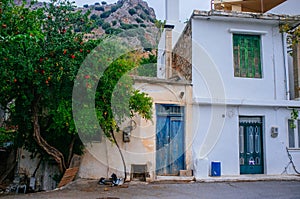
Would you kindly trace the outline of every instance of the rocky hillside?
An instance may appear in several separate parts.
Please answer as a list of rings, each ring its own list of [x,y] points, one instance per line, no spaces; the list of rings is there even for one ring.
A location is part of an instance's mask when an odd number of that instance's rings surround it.
[[[84,13],[89,11],[90,13],[89,17],[93,22],[91,29],[92,34],[86,35],[87,39],[91,39],[98,38],[104,35],[111,34],[117,35],[125,39],[133,46],[141,46],[147,49],[152,48],[156,48],[160,37],[160,32],[155,24],[156,20],[156,16],[153,8],[148,6],[147,2],[140,0],[120,0],[115,3],[111,4],[107,4],[105,1],[97,2],[92,5],[87,4],[82,7],[76,8]],[[32,7],[34,8],[43,6],[43,3],[39,2]],[[22,0],[14,0],[16,4],[22,4]],[[29,4],[31,0],[26,0]]]
[[[105,34],[115,34],[123,37],[130,41],[130,44],[137,46],[141,45],[145,48],[155,48],[157,44],[159,37],[159,29],[155,26],[156,16],[154,10],[148,6],[147,2],[140,0],[120,0],[116,3],[112,4],[107,4],[104,0],[100,3],[96,3],[93,5],[85,5],[80,9],[84,12],[91,11],[90,17],[93,22],[92,31],[94,33],[88,36],[92,38],[103,36],[101,35]]]

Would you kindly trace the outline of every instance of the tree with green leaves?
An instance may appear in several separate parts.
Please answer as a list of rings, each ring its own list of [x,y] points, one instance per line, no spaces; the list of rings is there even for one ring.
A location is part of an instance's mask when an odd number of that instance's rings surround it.
[[[79,76],[78,72],[87,56],[93,52],[95,47],[101,48],[101,40],[84,40],[84,36],[92,25],[89,21],[88,12],[84,14],[75,10],[74,5],[66,0],[52,0],[41,8],[33,9],[24,4],[16,6],[12,0],[2,0],[0,4],[0,58],[1,71],[0,76],[0,103],[10,115],[7,126],[12,126],[16,129],[15,142],[16,147],[25,147],[30,152],[54,159],[58,163],[59,170],[63,173],[70,163],[73,153],[82,154],[83,144],[78,135],[79,130],[74,121],[74,114],[73,89],[76,79],[81,78],[85,81],[91,81],[96,74],[92,70],[90,75]],[[115,58],[106,71],[109,75],[109,81],[105,81],[105,75],[98,80],[102,83],[97,84],[97,93],[95,98],[97,121],[106,136],[112,137],[114,132],[119,130],[116,120],[123,121],[125,117],[132,117],[135,112],[147,119],[151,118],[152,101],[148,96],[132,89],[132,85],[124,85],[129,94],[130,108],[121,114],[113,113],[112,106],[107,106],[110,102],[117,81],[135,66],[135,62],[125,56]],[[88,126],[87,118],[83,117],[81,122],[92,131],[93,126]],[[86,90],[90,90],[90,83],[82,82]],[[97,60],[97,66],[106,59],[103,53],[101,60]]]

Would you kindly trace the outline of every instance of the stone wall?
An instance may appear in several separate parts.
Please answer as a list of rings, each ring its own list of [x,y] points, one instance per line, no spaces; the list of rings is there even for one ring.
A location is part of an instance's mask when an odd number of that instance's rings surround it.
[[[175,46],[173,50],[172,57],[172,62],[173,74],[178,74],[180,77],[190,81],[192,80],[192,39],[191,22],[189,22],[183,32]]]

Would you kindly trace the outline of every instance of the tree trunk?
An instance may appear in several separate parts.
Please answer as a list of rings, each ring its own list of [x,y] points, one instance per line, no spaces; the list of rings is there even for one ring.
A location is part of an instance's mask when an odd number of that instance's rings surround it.
[[[40,127],[39,123],[38,112],[37,103],[34,103],[32,109],[33,107],[33,119],[34,135],[33,133],[34,138],[39,146],[47,153],[54,158],[57,163],[58,163],[59,169],[59,170],[62,174],[66,169],[64,158],[63,154],[58,150],[47,143],[47,141],[43,139],[40,133]]]
[[[69,152],[68,156],[67,167],[71,166],[70,165],[73,154],[73,149],[76,137],[73,135],[73,137],[69,147]]]
[[[111,134],[114,141],[117,147],[121,157],[123,165],[124,171],[124,183],[125,183],[127,176],[126,169],[126,165],[124,157],[122,152],[120,148],[116,139],[113,131],[111,131]]]

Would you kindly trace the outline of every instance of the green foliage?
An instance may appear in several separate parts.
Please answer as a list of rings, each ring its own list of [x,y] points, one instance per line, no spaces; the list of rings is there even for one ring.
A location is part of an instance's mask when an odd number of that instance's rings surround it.
[[[95,9],[97,11],[103,11],[106,10],[102,7],[96,6]]]
[[[293,129],[297,128],[296,127],[295,121],[298,119],[299,115],[299,114],[298,110],[294,109],[293,109],[291,113],[291,121],[292,119],[291,128]]]
[[[138,27],[137,24],[129,24],[121,22],[120,24],[120,28],[125,30],[137,28]]]
[[[128,12],[131,16],[132,15],[136,14],[136,10],[132,8],[128,10]]]
[[[81,153],[82,148],[74,125],[71,109],[72,92],[73,84],[78,69],[90,50],[91,50],[98,44],[94,41],[83,42],[83,35],[90,25],[88,17],[89,13],[74,12],[74,7],[70,2],[64,1],[52,1],[46,6],[35,9],[26,8],[25,5],[19,6],[14,5],[11,0],[3,0],[1,4],[0,24],[5,24],[5,28],[0,28],[0,51],[1,57],[0,62],[1,68],[0,79],[1,89],[0,102],[10,113],[10,119],[7,125],[17,127],[15,143],[19,148],[23,146],[31,152],[38,152],[48,157],[48,155],[35,140],[33,134],[33,113],[36,109],[39,115],[38,120],[41,134],[47,142],[63,153],[66,158],[69,154],[69,147],[74,137],[76,144],[72,150]],[[10,109],[7,105],[14,100],[15,109]]]
[[[137,18],[135,19],[137,23],[143,23],[145,21],[141,20],[143,19]]]
[[[111,27],[110,23],[106,22],[105,21],[102,25],[102,29],[106,30],[107,29]]]
[[[112,21],[112,26],[115,26],[117,23],[117,21],[115,20]]]
[[[118,10],[120,8],[117,6],[112,6],[111,9],[111,13],[112,13]]]
[[[83,77],[85,89],[89,91],[91,83],[100,76],[94,72],[98,69],[92,67],[100,67],[109,61],[120,48],[113,43],[106,44],[99,40],[84,41],[84,34],[95,24],[89,20],[89,12],[83,13],[74,10],[73,4],[64,0],[53,0],[46,6],[35,9],[26,8],[25,5],[19,6],[14,5],[13,0],[3,0],[0,4],[0,23],[2,27],[0,31],[0,52],[1,56],[0,63],[1,67],[0,78],[0,103],[6,111],[10,111],[10,118],[7,125],[17,128],[14,135],[15,144],[20,147],[24,147],[33,153],[39,153],[45,157],[49,157],[46,147],[34,137],[36,131],[40,131],[40,136],[51,146],[62,153],[66,161],[72,153],[82,153],[83,145],[80,141],[74,119],[72,101],[74,84],[78,77],[78,72],[87,56],[92,57],[92,62],[87,64],[91,69],[92,73]],[[147,119],[151,117],[151,106],[152,100],[145,94],[135,91],[132,87],[132,80],[125,74],[137,66],[137,61],[133,56],[126,54],[113,61],[105,71],[98,84],[95,101],[97,118],[101,127],[109,138],[112,131],[119,131],[118,124],[128,117],[132,117],[136,113]],[[108,44],[111,50],[106,50],[98,56],[89,56],[90,52],[99,45],[104,49]],[[95,125],[89,125],[89,118],[81,118],[83,126],[90,132],[95,131]],[[121,88],[115,91],[117,84]],[[7,106],[13,102],[13,107]],[[9,139],[2,136],[4,140]],[[111,108],[111,104],[116,105]]]
[[[139,92],[132,87],[133,83],[131,78],[125,74],[130,71],[136,67],[138,63],[132,54],[126,54],[113,61],[110,65],[105,71],[99,81],[97,89],[96,96],[96,102],[97,116],[102,129],[106,136],[110,138],[112,132],[119,130],[119,125],[127,118],[133,117],[135,114],[139,114],[142,117],[149,120],[152,116],[152,100],[147,94]]]
[[[123,31],[121,29],[117,28],[107,28],[105,31],[106,34],[115,34],[115,35],[120,33]]]
[[[84,4],[83,6],[84,8],[88,8],[90,6],[88,4]]]
[[[139,76],[156,77],[157,71],[157,56],[154,54],[149,54],[149,57],[147,58],[142,58],[140,64],[141,65],[137,68],[137,72]]]
[[[290,48],[293,49],[294,46],[299,43],[300,35],[300,27],[299,25],[295,27],[288,23],[285,23],[280,26],[280,32],[284,32],[287,33],[287,42]]]
[[[3,148],[3,144],[7,142],[13,142],[15,137],[15,131],[11,130],[7,130],[4,128],[0,127],[0,147],[2,146]]]
[[[148,18],[151,23],[155,23],[156,20],[150,17]]]
[[[101,5],[99,4],[101,3],[97,2],[93,5]]]
[[[94,14],[93,13],[90,17],[91,20],[96,20],[98,17],[98,15]]]
[[[107,5],[107,2],[103,1],[100,3],[103,5]]]
[[[134,113],[136,113],[140,115],[140,116],[148,120],[151,120],[153,112],[152,111],[152,107],[153,103],[152,99],[148,96],[148,94],[140,92],[139,90],[134,90],[133,93],[132,97],[130,98],[129,105],[131,110],[133,110],[132,115],[133,117]]]
[[[104,22],[104,20],[100,18],[98,18],[95,22],[96,25],[98,26],[102,26],[102,25]]]
[[[139,15],[141,19],[146,20],[147,20],[148,16],[144,13],[142,13]]]
[[[140,24],[140,27],[144,28],[148,27],[144,24]]]
[[[146,15],[150,15],[150,14],[149,10],[143,7],[143,10]]]
[[[104,19],[109,17],[111,13],[111,11],[106,11],[104,12],[99,16]]]

